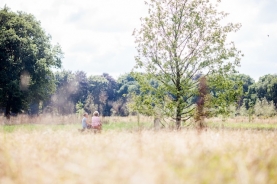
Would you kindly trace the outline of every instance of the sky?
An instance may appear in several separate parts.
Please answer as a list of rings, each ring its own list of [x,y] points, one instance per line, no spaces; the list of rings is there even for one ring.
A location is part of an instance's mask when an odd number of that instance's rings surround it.
[[[147,16],[147,9],[143,0],[42,0],[0,0],[0,9],[6,5],[13,11],[22,11],[33,14],[41,23],[42,28],[51,35],[53,44],[60,44],[64,53],[63,64],[63,69],[74,71],[82,70],[89,75],[98,75],[104,73],[108,73],[116,78],[122,74],[129,73],[135,64],[134,56],[136,55],[135,43],[132,34],[134,29],[140,27],[140,18]],[[223,0],[218,8],[230,14],[226,20],[236,23],[241,23],[242,27],[237,33],[231,34],[229,39],[235,42],[237,48],[243,52],[244,56],[241,60],[241,67],[238,68],[239,72],[250,76],[257,81],[262,76],[268,74],[277,74],[277,0]]]

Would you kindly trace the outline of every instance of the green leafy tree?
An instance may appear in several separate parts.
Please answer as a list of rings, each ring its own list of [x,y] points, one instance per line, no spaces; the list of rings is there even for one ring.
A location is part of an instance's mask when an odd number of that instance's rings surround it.
[[[231,112],[235,112],[237,108],[238,108],[236,103],[240,98],[243,93],[242,94],[243,89],[241,81],[235,81],[230,78],[230,76],[222,77],[223,76],[219,72],[219,74],[208,75],[207,81],[210,92],[210,96],[209,96],[207,105],[206,105],[209,110],[208,111],[209,116],[216,116],[220,115],[225,119],[229,116]]]
[[[254,107],[255,115],[257,116],[261,116],[266,118],[271,117],[275,115],[276,115],[276,109],[272,101],[267,101],[266,98],[262,98],[261,100],[259,99],[257,99],[255,104]]]
[[[249,111],[252,116],[254,112],[254,109],[253,109],[257,99],[256,85],[258,84],[254,83],[253,85],[249,86],[248,91],[245,95],[244,100],[243,98],[243,103],[248,111]]]
[[[139,94],[139,85],[138,83],[130,73],[128,73],[123,75],[122,75],[118,78],[117,83],[118,88],[117,92],[117,96],[116,100],[113,104],[113,110],[115,111],[114,114],[122,116],[126,116],[130,114],[129,110],[128,105],[130,101],[132,94]]]
[[[92,114],[96,109],[95,105],[94,104],[94,99],[92,95],[90,94],[92,93],[88,93],[88,95],[85,102],[84,107],[85,112],[90,113],[88,114]]]
[[[251,102],[251,98],[250,89],[255,83],[254,79],[247,75],[243,74],[234,74],[236,75],[231,75],[230,78],[232,80],[236,83],[242,85],[242,94],[237,103],[238,107],[240,107],[244,104],[243,103],[247,105],[248,108],[249,106],[249,102]]]
[[[248,91],[245,96],[243,101],[247,109],[252,109],[251,111],[255,112],[254,111],[254,105],[255,105],[257,100],[260,99],[266,98],[267,101],[272,101],[276,108],[277,106],[277,75],[275,74],[269,74],[259,78],[258,82],[251,84],[253,85],[248,86]]]
[[[102,115],[106,102],[108,98],[107,91],[109,82],[108,81],[104,76],[100,75],[94,75],[96,76],[91,76],[88,78],[89,88],[88,87],[89,92],[93,98],[94,105],[96,109],[95,110],[99,111]]]
[[[142,73],[137,72],[133,72],[132,74],[138,83],[139,87],[139,91],[130,93],[129,95],[131,95],[132,99],[130,105],[129,103],[129,107],[132,111],[146,115],[152,115],[155,117],[160,118],[164,118],[161,116],[171,116],[171,112],[172,106],[171,107],[169,103],[167,103],[170,98],[174,98],[170,93],[166,92],[166,90],[163,85],[162,85],[150,75],[149,75]]]
[[[245,105],[245,103],[243,103],[242,106],[241,105],[238,111],[240,116],[248,116],[249,114],[249,113]]]
[[[106,73],[102,73],[104,74],[102,76],[106,79],[108,83],[107,84],[106,92],[107,98],[103,111],[103,115],[106,116],[110,116],[112,113],[113,102],[116,100],[117,82],[116,81],[113,77]]]
[[[259,80],[256,84],[255,88],[257,95],[257,96],[259,99],[266,98],[268,102],[269,101],[273,101],[273,102],[277,108],[277,74],[271,75],[273,74],[269,74],[264,76],[263,76],[259,78]]]
[[[53,46],[52,47],[50,34],[48,36],[41,27],[40,23],[33,15],[22,12],[13,12],[6,6],[0,10],[0,63],[1,61],[0,70],[0,106],[5,108],[5,114],[8,118],[12,110],[15,113],[28,109],[29,104],[34,104],[38,107],[39,102],[51,97],[49,96],[55,91],[54,78],[51,68],[61,66],[62,51],[59,45]],[[39,108],[34,108],[36,112]]]
[[[152,0],[145,3],[149,6],[149,13],[147,17],[141,19],[142,24],[140,29],[133,32],[136,40],[138,55],[136,58],[136,66],[134,70],[138,69],[146,73],[144,77],[135,74],[136,79],[140,84],[142,92],[151,91],[151,98],[146,98],[146,103],[151,103],[175,119],[177,128],[181,126],[181,121],[193,116],[195,112],[195,107],[192,102],[192,98],[197,94],[197,89],[199,80],[195,80],[195,76],[199,74],[206,76],[213,74],[221,77],[213,78],[217,80],[208,80],[208,84],[213,85],[213,89],[219,85],[211,84],[211,82],[220,83],[224,83],[225,91],[229,90],[232,94],[232,83],[226,82],[226,78],[235,71],[235,67],[239,65],[241,54],[236,48],[233,42],[227,43],[227,37],[228,33],[237,31],[240,27],[240,24],[229,23],[223,26],[219,23],[228,15],[222,12],[218,12],[213,4],[205,0],[166,0],[162,1],[156,0]],[[159,86],[155,88],[146,80],[153,79],[159,82]],[[228,98],[220,98],[221,100],[214,100],[218,106]],[[230,98],[229,100],[235,100]]]
[[[79,118],[83,115],[85,111],[84,108],[84,104],[83,103],[79,101],[79,102],[76,103],[76,113],[79,117]]]
[[[56,91],[54,95],[52,95],[51,102],[49,106],[51,106],[51,109],[56,109],[57,113],[62,115],[74,113],[76,106],[77,101],[76,100],[76,95],[78,92],[78,82],[76,79],[75,75],[71,71],[67,71],[63,70],[55,73]]]
[[[74,102],[77,103],[79,101],[83,103],[85,103],[85,101],[88,95],[88,87],[89,87],[88,83],[88,79],[85,72],[81,71],[77,71],[76,73],[75,71],[75,79],[77,83],[77,91],[75,95],[74,96]]]

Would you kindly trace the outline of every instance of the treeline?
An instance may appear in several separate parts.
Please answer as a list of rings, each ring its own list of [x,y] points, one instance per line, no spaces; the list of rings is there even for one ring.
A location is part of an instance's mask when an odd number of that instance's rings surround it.
[[[49,113],[56,115],[66,115],[74,113],[83,113],[84,111],[91,113],[96,110],[103,116],[127,116],[134,112],[128,108],[128,104],[132,102],[132,94],[140,95],[140,87],[138,83],[130,73],[122,74],[117,80],[107,73],[103,73],[102,75],[93,75],[87,76],[86,72],[80,71],[75,72],[63,70],[54,73],[51,84],[51,90],[44,87],[44,90],[51,91],[53,93],[43,93],[39,94],[31,88],[27,90],[21,89],[23,94],[27,92],[33,95],[33,99],[38,99],[38,95],[45,95],[38,100],[32,100],[24,106],[21,105],[26,99],[17,99],[13,105],[12,114],[23,113],[31,115],[35,115]],[[270,74],[263,76],[256,82],[250,76],[242,74],[239,74],[230,76],[230,79],[243,86],[243,92],[236,105],[230,107],[233,115],[249,116],[254,115],[268,117],[276,115],[277,95],[277,75],[272,75]],[[5,107],[1,106],[2,112],[4,112]]]
[[[91,113],[96,110],[100,112],[101,115],[106,116],[116,115],[119,116],[128,116],[130,112],[129,111],[127,105],[130,98],[130,93],[139,93],[139,87],[137,83],[134,79],[130,74],[121,75],[116,81],[113,77],[106,73],[104,73],[101,75],[95,75],[87,76],[85,72],[81,71],[73,72],[63,70],[65,71],[56,72],[54,75],[56,88],[56,92],[50,97],[45,101],[41,102],[33,108],[29,109],[31,114],[44,113],[52,113],[60,115],[63,115],[75,113],[80,113],[84,111]]]
[[[241,74],[234,77],[233,76],[233,80],[236,80],[242,82],[243,88],[243,94],[240,98],[236,107],[233,107],[233,111],[234,115],[249,116],[255,115],[258,116],[267,117],[271,117],[277,115],[276,106],[277,108],[277,74],[268,74],[261,77],[260,77],[258,81],[256,82],[249,76]]]
[[[46,113],[52,113],[60,115],[70,114],[85,111],[89,113],[93,111],[97,110],[104,116],[110,116],[114,115],[121,116],[127,116],[132,112],[128,109],[128,105],[131,101],[131,94],[140,94],[140,87],[138,83],[130,74],[121,75],[117,80],[105,72],[101,75],[95,75],[87,76],[85,72],[81,71],[74,72],[68,71],[55,72],[55,78],[56,92],[46,100],[41,102],[34,107],[29,109],[31,114]],[[242,74],[239,74],[229,77],[237,83],[241,83],[243,87],[243,95],[239,98],[236,106],[232,107],[235,114],[245,116],[256,114],[258,116],[264,116],[268,117],[276,115],[277,95],[277,75],[272,75],[270,74],[263,76],[256,82],[250,76]]]

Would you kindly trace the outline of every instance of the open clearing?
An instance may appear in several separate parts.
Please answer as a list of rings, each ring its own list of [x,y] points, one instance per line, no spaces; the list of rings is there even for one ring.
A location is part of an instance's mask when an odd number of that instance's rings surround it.
[[[178,132],[166,130],[156,132],[151,130],[105,130],[101,134],[85,133],[78,132],[76,125],[33,125],[29,125],[24,128],[12,128],[8,126],[2,126],[0,130],[0,184],[19,183],[23,184],[36,183],[130,183],[155,183],[159,184],[166,183],[252,183],[277,183],[277,135],[275,130],[209,129],[200,133],[193,129],[186,129]]]

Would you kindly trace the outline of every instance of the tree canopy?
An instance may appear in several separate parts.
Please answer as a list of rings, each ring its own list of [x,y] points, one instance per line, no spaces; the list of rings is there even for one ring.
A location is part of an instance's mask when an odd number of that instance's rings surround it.
[[[221,22],[227,15],[226,13],[217,11],[216,6],[205,0],[166,0],[162,1],[156,0],[146,1],[149,8],[149,13],[147,17],[141,19],[142,23],[140,29],[134,31],[137,47],[138,55],[136,58],[136,69],[142,70],[146,73],[146,77],[141,77],[141,75],[135,75],[143,89],[150,92],[151,100],[155,102],[154,98],[159,98],[160,103],[155,104],[166,113],[171,115],[176,121],[177,128],[180,126],[181,120],[193,116],[195,108],[191,100],[197,93],[197,87],[200,81],[195,78],[199,74],[202,76],[220,76],[207,81],[212,85],[211,82],[226,84],[221,86],[213,84],[213,88],[220,87],[225,87],[225,91],[232,90],[234,84],[227,81],[227,76],[235,71],[236,66],[240,63],[241,52],[237,50],[233,42],[227,42],[227,35],[231,32],[235,32],[240,28],[240,24],[229,23],[223,26]],[[152,85],[146,82],[150,78],[159,81],[159,87],[153,88]],[[233,101],[236,99],[226,98],[224,99]],[[217,99],[213,102],[219,102]],[[227,94],[223,92],[221,95]]]
[[[6,6],[0,10],[0,59],[1,63],[0,68],[0,106],[5,108],[5,115],[8,116],[11,112],[19,112],[22,110],[28,110],[29,104],[33,104],[38,107],[39,101],[49,98],[55,89],[53,74],[51,68],[61,66],[61,59],[63,55],[59,45],[52,46],[51,41],[51,37],[45,33],[41,26],[39,21],[35,19],[33,15],[22,12],[13,12]]]

